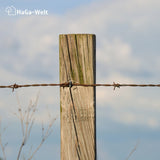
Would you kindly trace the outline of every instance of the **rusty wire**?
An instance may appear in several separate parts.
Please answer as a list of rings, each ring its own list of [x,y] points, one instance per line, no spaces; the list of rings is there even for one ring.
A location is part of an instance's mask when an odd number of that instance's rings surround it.
[[[114,91],[116,88],[125,87],[160,87],[160,84],[125,84],[117,83],[113,82],[113,84],[88,84],[72,83],[71,85],[71,82],[64,82],[66,83],[61,83],[53,84],[55,83],[45,84],[31,84],[19,85],[15,83],[16,84],[10,85],[1,85],[0,88],[11,88],[13,92],[16,89],[26,87],[37,87],[44,86],[42,87],[51,86],[56,86],[65,87],[76,86],[91,87],[100,87],[98,86],[107,87],[113,87]]]

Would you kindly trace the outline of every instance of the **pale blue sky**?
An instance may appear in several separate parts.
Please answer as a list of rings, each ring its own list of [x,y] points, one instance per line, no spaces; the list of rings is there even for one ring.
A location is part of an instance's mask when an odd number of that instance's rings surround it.
[[[58,39],[59,34],[64,33],[91,33],[96,34],[97,42],[97,82],[108,83],[118,82],[121,83],[159,83],[160,77],[159,73],[160,69],[160,53],[159,55],[160,47],[159,43],[160,39],[160,23],[159,19],[160,11],[160,0],[98,0],[66,1],[62,0],[56,1],[21,0],[14,1],[0,0],[1,21],[0,30],[0,84],[6,85],[16,83],[20,84],[31,83],[59,83],[59,65],[58,58],[59,54]],[[124,88],[113,90],[113,88],[103,88],[97,88],[97,150],[98,160],[125,160],[130,152],[139,140],[139,144],[135,153],[130,158],[130,160],[136,159],[155,160],[160,158],[160,154],[159,150],[160,144],[160,101],[159,96],[160,92],[160,88]],[[19,96],[22,106],[26,107],[30,100],[40,92],[39,101],[39,111],[36,116],[37,120],[28,145],[37,144],[41,135],[41,121],[47,122],[48,119],[46,109],[47,106],[54,117],[58,115],[58,118],[53,127],[53,133],[42,147],[35,157],[36,160],[51,159],[60,159],[60,134],[59,111],[59,88],[54,88],[29,88],[16,90],[13,94],[9,89],[0,89],[0,116],[4,127],[8,125],[4,138],[4,143],[9,142],[6,149],[8,160],[16,159],[17,152],[21,138],[21,134],[20,123],[13,114],[17,107],[17,101],[16,96]],[[45,9],[49,11],[49,16],[8,16],[4,11],[6,7],[12,5],[18,9]]]
[[[47,0],[43,1],[35,0],[12,0],[14,1],[6,0],[1,0],[1,5],[4,7],[12,5],[18,8],[25,9],[25,8],[34,9],[36,8],[41,9],[46,9],[50,12],[48,13],[60,14],[60,15],[64,14],[70,10],[71,10],[80,6],[87,5],[97,0],[83,0],[79,1],[71,0],[64,1],[66,0],[58,0],[60,1],[54,0]]]

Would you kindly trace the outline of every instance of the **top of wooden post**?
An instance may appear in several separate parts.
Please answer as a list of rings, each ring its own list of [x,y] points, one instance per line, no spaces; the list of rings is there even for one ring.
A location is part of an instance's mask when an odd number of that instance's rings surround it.
[[[95,83],[95,66],[95,58],[96,38],[95,34],[63,34],[59,35],[60,44],[59,49],[61,54],[60,55],[60,66],[64,66],[62,67],[60,67],[60,74],[62,74],[65,76],[60,76],[60,82],[63,83],[67,82],[68,80],[72,80],[73,82],[77,82],[83,84],[90,84]]]
[[[60,34],[59,36],[74,35],[88,35],[97,36],[94,34],[83,33],[73,34],[75,33],[71,34],[72,33],[68,34]]]

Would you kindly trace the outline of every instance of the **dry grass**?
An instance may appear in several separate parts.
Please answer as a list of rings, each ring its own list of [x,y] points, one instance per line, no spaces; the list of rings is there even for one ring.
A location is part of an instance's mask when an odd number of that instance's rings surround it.
[[[25,155],[22,155],[23,149],[27,143],[28,140],[31,135],[31,132],[35,122],[35,114],[38,110],[38,104],[37,106],[39,96],[37,95],[36,99],[34,102],[32,101],[31,100],[27,108],[25,109],[21,106],[20,101],[17,95],[18,109],[19,110],[15,113],[14,114],[20,121],[21,128],[22,134],[22,141],[21,141],[17,156],[17,160],[20,160],[20,158],[24,160],[32,160],[36,154],[43,144],[53,131],[52,128],[53,125],[56,119],[57,118],[52,118],[48,112],[50,119],[50,120],[48,125],[45,130],[43,123],[42,126],[42,135],[41,140],[38,146],[34,149],[33,150],[31,146],[30,153],[28,154],[28,158],[25,157]],[[7,160],[5,150],[6,145],[3,145],[2,140],[2,135],[1,124],[1,120],[0,123],[0,147],[2,151],[3,155],[3,160]]]
[[[139,144],[139,142],[138,140],[136,144],[129,154],[126,160],[130,160],[129,159],[136,150]]]
[[[1,120],[0,118],[0,147],[2,151],[3,156],[3,160],[6,160],[5,147],[6,149],[7,143],[5,144],[3,144],[2,139],[2,132],[3,132],[7,129],[5,128],[2,129]]]

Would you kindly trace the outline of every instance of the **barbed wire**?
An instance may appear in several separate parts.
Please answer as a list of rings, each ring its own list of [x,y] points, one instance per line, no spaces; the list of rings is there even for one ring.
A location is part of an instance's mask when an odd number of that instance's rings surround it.
[[[125,87],[160,87],[160,84],[125,84],[117,83],[113,82],[112,84],[88,84],[74,83],[71,81],[63,83],[58,83],[42,84],[29,84],[19,85],[15,83],[16,84],[10,85],[1,85],[0,88],[8,88],[12,89],[13,92],[16,89],[26,87],[38,87],[43,86],[41,87],[52,86],[68,87],[76,86],[91,87],[101,87],[99,86],[106,87],[113,87],[114,91],[116,88]]]

